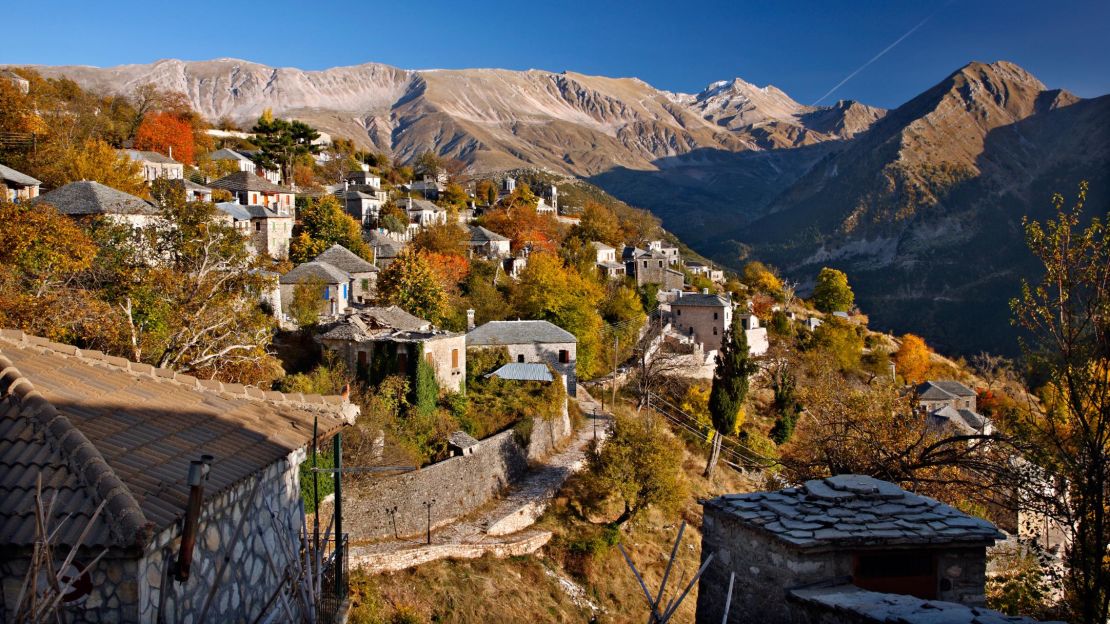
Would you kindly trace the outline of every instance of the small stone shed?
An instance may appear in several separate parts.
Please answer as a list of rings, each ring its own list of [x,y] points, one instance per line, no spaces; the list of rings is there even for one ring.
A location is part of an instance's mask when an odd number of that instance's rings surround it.
[[[993,525],[930,498],[910,493],[891,483],[860,475],[840,475],[773,492],[727,495],[704,502],[702,559],[713,553],[714,559],[699,582],[697,622],[721,622],[731,572],[736,575],[728,623],[789,623],[819,621],[806,615],[794,590],[847,586],[882,594],[898,594],[922,600],[941,600],[977,608],[984,604],[986,548],[1004,537]]]
[[[41,474],[44,497],[55,499],[49,525],[60,528],[57,551],[63,558],[78,541],[83,545],[75,560],[79,570],[103,552],[107,553],[86,575],[75,579],[63,602],[61,622],[197,622],[213,587],[217,568],[228,554],[232,561],[211,596],[207,616],[209,622],[250,622],[262,614],[281,581],[269,563],[283,569],[289,562],[282,544],[298,549],[301,520],[299,467],[312,440],[314,419],[324,439],[355,419],[359,409],[342,398],[287,394],[205,380],[8,330],[0,330],[0,523],[0,621],[11,620],[36,538],[34,507],[36,481]],[[172,579],[181,546],[182,524],[190,496],[190,463],[210,455],[188,580]],[[94,523],[91,518],[100,503],[106,504]],[[79,536],[87,524],[91,529],[82,543]]]

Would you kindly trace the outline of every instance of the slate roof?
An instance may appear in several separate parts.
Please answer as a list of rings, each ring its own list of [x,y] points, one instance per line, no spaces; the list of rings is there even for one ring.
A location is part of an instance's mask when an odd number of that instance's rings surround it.
[[[270,193],[292,193],[293,191],[277,185],[265,178],[248,171],[238,171],[210,183],[211,188],[240,192],[245,191],[252,191]]]
[[[470,242],[476,244],[482,244],[490,242],[502,242],[511,241],[508,237],[503,236],[481,226],[473,226],[469,228],[470,232]]]
[[[137,197],[93,181],[78,181],[60,187],[30,200],[34,204],[43,203],[53,205],[60,213],[74,216],[112,214],[156,215],[158,211],[152,203]]]
[[[595,249],[601,251],[608,251],[610,250],[615,251],[615,248],[604,243],[599,241],[592,241],[588,244]]]
[[[236,151],[227,148],[223,148],[211,153],[208,157],[212,160],[226,160],[249,161],[251,159]]]
[[[448,437],[448,443],[451,445],[460,449],[464,449],[478,444],[480,442],[465,432],[460,430],[451,433]]]
[[[187,191],[211,193],[211,188],[194,182],[188,179],[183,179],[181,180],[174,180],[170,182],[175,185],[179,182],[182,184]]]
[[[541,343],[560,343],[577,342],[575,336],[569,332],[547,321],[539,320],[518,320],[514,321],[491,321],[475,328],[467,333],[467,345],[488,346]]]
[[[212,501],[237,484],[311,442],[314,416],[319,418],[321,435],[327,436],[355,418],[358,408],[337,397],[280,393],[196,378],[26,335],[17,330],[0,330],[0,501],[0,546],[30,547],[35,537],[33,505],[36,479],[42,474],[44,495],[57,497],[51,519],[55,527],[71,511],[76,516],[61,527],[59,543],[72,545],[100,502],[108,502],[84,542],[86,546],[146,546],[154,532],[175,524],[183,516],[188,496],[186,477],[189,463],[204,454],[214,455],[204,500]]]
[[[244,206],[236,202],[220,202],[215,204],[215,207],[220,211],[230,216],[235,220],[242,221],[250,221],[251,215],[246,206]]]
[[[924,382],[917,387],[918,397],[922,399],[931,400],[946,400],[959,397],[959,398],[976,397],[976,393],[965,385],[957,381],[951,380],[939,380],[937,381],[929,380]]]
[[[933,411],[928,415],[935,420],[937,425],[949,425],[960,431],[968,433],[979,433],[983,431],[988,421],[986,417],[966,409],[958,409],[949,405],[945,405],[939,409]]]
[[[710,307],[727,307],[731,305],[730,301],[724,297],[718,294],[684,293],[677,299],[670,304],[673,306],[687,306]]]
[[[0,164],[0,182],[9,183],[21,186],[33,186],[42,184],[39,180],[4,165]]]
[[[926,600],[907,595],[868,591],[852,585],[798,589],[789,592],[791,599],[828,611],[832,621],[838,621],[913,624],[1038,624],[1039,620],[1018,616],[1010,616],[982,607],[972,607],[957,603],[934,600]]]
[[[860,475],[840,475],[832,477],[808,481],[802,486],[771,492],[726,495],[706,501],[704,505],[729,515],[742,524],[802,550],[828,550],[846,547],[858,548],[912,545],[916,546],[954,544],[990,545],[1005,537],[991,523],[971,516],[933,499],[908,492],[891,483]]]
[[[393,239],[386,235],[374,230],[365,235],[367,241],[376,251],[377,258],[394,258],[401,253],[405,246],[405,243]]]
[[[311,261],[297,266],[282,276],[279,281],[280,284],[296,284],[307,283],[317,279],[329,284],[341,284],[349,281],[349,276],[343,271],[325,262]]]
[[[405,210],[408,212],[430,211],[435,212],[445,212],[445,209],[427,200],[421,199],[411,198],[406,200]]]
[[[492,372],[485,375],[485,377],[496,377],[507,380],[524,381],[534,381],[549,382],[553,381],[553,377],[546,364],[538,363],[522,363],[512,362],[504,365]]]
[[[131,159],[137,161],[144,161],[165,164],[183,164],[159,152],[131,149],[119,150],[123,152]]]
[[[429,321],[415,316],[395,305],[384,307],[368,307],[360,309],[340,320],[331,328],[320,336],[320,340],[343,340],[361,342],[377,340],[387,336],[399,333],[420,333],[424,334],[445,333],[435,329]]]
[[[313,261],[320,262],[324,262],[341,270],[349,274],[378,272],[378,268],[341,245],[335,244],[317,256]]]

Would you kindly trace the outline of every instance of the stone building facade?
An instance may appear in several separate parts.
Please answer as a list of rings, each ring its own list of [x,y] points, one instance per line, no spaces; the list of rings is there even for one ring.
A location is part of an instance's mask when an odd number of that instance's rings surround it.
[[[855,588],[878,593],[912,596],[920,600],[941,600],[974,607],[984,606],[985,549],[1004,536],[991,524],[931,499],[913,494],[889,483],[859,475],[839,475],[779,491],[721,496],[704,503],[702,558],[715,557],[700,580],[697,609],[697,623],[721,623],[731,574],[735,574],[729,623],[797,623],[813,621],[798,608],[794,591],[817,588]]]
[[[84,577],[76,577],[60,608],[62,621],[103,622],[197,622],[207,607],[207,621],[253,621],[276,607],[269,602],[281,586],[285,568],[300,547],[299,467],[316,423],[324,440],[355,419],[359,410],[343,398],[286,394],[202,379],[0,329],[0,497],[6,504],[0,508],[0,561],[1,621],[12,616],[36,537],[34,516],[30,511],[39,474],[42,478],[45,497],[56,497],[48,525],[58,528],[57,544],[64,553],[73,545],[83,544],[76,562],[88,564],[102,551],[108,552]],[[174,578],[191,491],[186,477],[193,463],[206,466],[191,567],[184,582]],[[220,583],[214,584],[217,569],[230,557]]]
[[[547,321],[535,320],[518,320],[514,321],[493,321],[469,330],[466,336],[466,348],[492,348],[505,347],[508,351],[511,362],[526,363],[545,363],[551,365],[555,371],[565,377],[568,396],[576,396],[576,365],[577,339],[573,334]]]

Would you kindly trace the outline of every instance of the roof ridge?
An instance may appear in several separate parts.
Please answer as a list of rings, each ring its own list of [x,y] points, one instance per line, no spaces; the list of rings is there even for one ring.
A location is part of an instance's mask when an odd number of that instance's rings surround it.
[[[52,447],[61,454],[68,467],[98,503],[105,502],[105,516],[111,519],[108,530],[116,535],[120,544],[126,546],[140,543],[150,537],[154,524],[149,522],[131,491],[104,458],[97,447],[51,403],[35,389],[34,384],[17,369],[11,359],[0,353],[0,396],[5,395],[22,406],[21,415],[34,419],[33,428],[42,432]]]
[[[17,329],[0,329],[0,347],[6,342],[23,347],[32,347],[53,352],[62,356],[76,358],[89,365],[113,368],[158,381],[175,383],[194,390],[230,395],[235,398],[286,404],[298,409],[328,413],[351,423],[359,408],[340,395],[329,395],[294,393],[283,393],[279,391],[266,391],[254,386],[234,383],[224,383],[214,379],[199,379],[194,376],[106,354],[98,350],[88,350],[27,334]]]

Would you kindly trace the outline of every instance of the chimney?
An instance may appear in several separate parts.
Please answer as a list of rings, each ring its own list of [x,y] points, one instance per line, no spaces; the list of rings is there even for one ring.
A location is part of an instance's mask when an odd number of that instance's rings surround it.
[[[196,538],[200,513],[203,502],[204,486],[208,476],[213,456],[205,454],[198,460],[191,461],[188,472],[187,480],[190,490],[185,517],[183,521],[180,547],[178,556],[174,566],[174,578],[180,582],[187,582],[190,576],[190,570]]]
[[[473,330],[475,327],[475,310],[471,309],[466,310],[467,322],[467,331]]]
[[[707,288],[702,288],[701,293],[704,295],[708,295],[709,293],[709,289]]]
[[[343,390],[342,388],[341,396],[344,402],[349,402],[350,396],[350,387],[349,383],[344,385]]]
[[[173,148],[174,147],[170,146],[168,148],[168,156],[172,161],[173,157]]]

